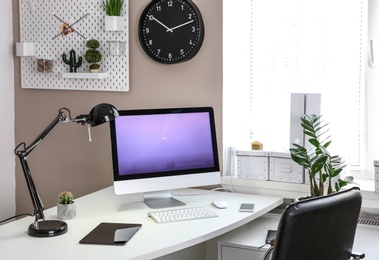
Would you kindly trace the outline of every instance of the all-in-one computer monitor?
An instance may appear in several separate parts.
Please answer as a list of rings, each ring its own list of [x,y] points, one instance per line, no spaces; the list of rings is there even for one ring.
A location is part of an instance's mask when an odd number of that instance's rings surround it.
[[[115,194],[145,193],[145,203],[152,208],[159,208],[183,205],[185,204],[171,197],[171,189],[220,184],[220,173],[213,108],[208,107],[190,108],[148,109],[132,110],[121,110],[118,117],[110,123],[110,128]]]

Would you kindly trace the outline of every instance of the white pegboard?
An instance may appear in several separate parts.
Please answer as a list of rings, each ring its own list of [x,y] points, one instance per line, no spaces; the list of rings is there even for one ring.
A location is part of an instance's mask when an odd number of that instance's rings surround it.
[[[104,31],[105,12],[101,9],[101,0],[19,0],[20,6],[20,42],[33,42],[35,47],[35,57],[21,57],[21,88],[44,89],[96,90],[99,91],[129,91],[129,46],[128,23],[128,15],[129,7],[128,0],[125,0],[122,12],[125,20],[125,27],[123,31]],[[69,72],[69,66],[62,61],[62,54],[65,53],[69,56],[69,50],[75,49],[77,57],[82,55],[83,59],[82,67],[78,68],[78,72],[89,72],[89,64],[85,61],[84,56],[86,49],[86,41],[92,39],[98,39],[101,45],[98,50],[102,53],[101,71],[108,71],[109,78],[92,79],[62,78],[62,72]],[[54,37],[60,33],[59,26],[62,22],[54,16],[54,14],[66,22],[72,24],[87,14],[87,16],[72,26],[78,33],[74,32],[64,37],[60,36]],[[54,59],[54,67],[53,72],[47,73],[37,72],[36,59]],[[117,41],[125,43],[125,51],[120,55],[110,55],[108,42]],[[81,36],[82,34],[86,39]]]

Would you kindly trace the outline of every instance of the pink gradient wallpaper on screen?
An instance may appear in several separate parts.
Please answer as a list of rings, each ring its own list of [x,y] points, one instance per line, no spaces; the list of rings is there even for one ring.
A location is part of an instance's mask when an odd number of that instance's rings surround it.
[[[118,163],[120,175],[160,172],[176,170],[185,170],[199,168],[214,167],[210,125],[208,113],[180,113],[176,114],[160,114],[137,116],[130,115],[116,118]]]

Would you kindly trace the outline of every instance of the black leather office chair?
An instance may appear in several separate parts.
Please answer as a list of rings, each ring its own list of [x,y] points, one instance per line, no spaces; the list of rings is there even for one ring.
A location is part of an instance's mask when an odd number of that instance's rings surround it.
[[[284,211],[279,222],[274,246],[269,249],[265,255],[264,259],[279,260],[347,260],[353,256],[355,260],[364,258],[363,254],[352,255],[352,250],[358,219],[360,212],[362,197],[359,188],[350,189],[322,197],[312,198],[290,204]]]

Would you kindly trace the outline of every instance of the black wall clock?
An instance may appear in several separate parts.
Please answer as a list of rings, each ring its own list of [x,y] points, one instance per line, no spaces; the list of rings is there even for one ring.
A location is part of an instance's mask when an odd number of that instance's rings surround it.
[[[139,23],[139,31],[138,29],[140,44],[149,57],[156,61],[167,64],[172,64],[187,61],[194,57],[198,52],[203,42],[204,34],[204,23],[200,12],[196,5],[190,0],[153,0],[145,9],[142,14]]]

